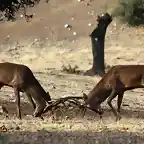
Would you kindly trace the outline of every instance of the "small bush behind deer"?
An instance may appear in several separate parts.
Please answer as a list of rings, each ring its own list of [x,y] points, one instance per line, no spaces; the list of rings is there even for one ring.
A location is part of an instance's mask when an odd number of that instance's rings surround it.
[[[62,68],[62,72],[65,72],[69,74],[83,74],[84,71],[77,69],[79,68],[76,64],[73,68],[69,63],[67,66],[63,64],[61,68]],[[105,68],[107,72],[112,66],[107,64],[105,64]]]
[[[64,65],[62,65],[62,71],[70,74],[80,74],[81,72],[82,71],[78,70],[78,66],[76,64],[73,68],[69,63],[68,66]]]
[[[118,5],[113,11],[112,14],[113,12],[113,16],[119,17],[121,21],[122,20],[124,22],[128,23],[129,26],[139,26],[144,24],[144,1],[142,0],[119,0]]]

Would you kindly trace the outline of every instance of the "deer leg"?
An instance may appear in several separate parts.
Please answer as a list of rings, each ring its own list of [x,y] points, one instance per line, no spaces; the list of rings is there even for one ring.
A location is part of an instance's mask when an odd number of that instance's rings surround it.
[[[41,116],[43,112],[45,107],[46,107],[46,103],[43,99],[42,101],[38,102],[34,112],[33,115],[35,117],[41,117],[43,119]]]
[[[113,99],[117,96],[117,94],[115,90],[112,90],[112,92],[109,97],[107,101],[108,105],[109,105],[113,112],[116,117],[116,121],[120,120],[121,118],[120,114],[116,111],[112,105],[112,103],[111,103]]]
[[[50,116],[52,117],[52,121],[54,121],[55,117],[54,119],[54,110],[50,105],[50,107],[48,106],[46,106],[45,111],[44,109],[43,113],[47,113],[45,112],[50,111]],[[48,107],[50,108],[47,110]]]
[[[21,119],[21,115],[20,104],[20,96],[18,88],[15,87],[14,89],[14,93],[16,97],[17,109],[17,115],[19,119]]]
[[[99,113],[98,112],[96,109],[91,108],[91,110],[99,114],[100,118],[100,123],[103,124],[104,124],[102,116],[103,112]]]
[[[82,116],[85,117],[86,109],[86,108],[81,109],[84,110],[82,112]]]
[[[122,94],[118,94],[117,106],[118,108],[117,107],[117,112],[121,113],[120,112],[120,109],[123,97],[124,93],[120,93]]]
[[[85,93],[83,93],[84,103],[85,101],[83,109],[83,118],[85,116],[87,103],[86,102],[86,101],[88,97]]]
[[[30,94],[27,93],[28,100],[30,101],[34,109],[36,108],[36,105],[33,100]]]
[[[85,103],[82,107],[82,116],[85,117],[86,112],[87,108]]]
[[[53,123],[55,119],[53,109],[51,109],[51,113],[52,123]]]

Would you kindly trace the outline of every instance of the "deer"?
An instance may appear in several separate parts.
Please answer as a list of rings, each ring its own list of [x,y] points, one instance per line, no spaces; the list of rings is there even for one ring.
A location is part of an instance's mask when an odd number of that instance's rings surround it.
[[[41,116],[45,108],[47,103],[50,104],[51,104],[51,98],[49,92],[45,92],[45,91],[38,81],[29,67],[25,65],[21,64],[12,63],[8,62],[2,62],[4,63],[0,63],[0,90],[3,86],[7,86],[10,87],[14,89],[14,94],[16,98],[16,102],[17,106],[16,105],[17,111],[17,116],[20,120],[21,119],[20,100],[20,92],[24,93],[27,95],[28,99],[32,104],[32,105],[35,110],[33,114],[34,117],[39,117],[43,118]],[[35,101],[35,103],[33,102]],[[34,101],[33,100],[34,98]]]
[[[94,87],[88,94],[83,93],[83,95],[85,99],[85,103],[88,105],[91,110],[99,114],[101,119],[104,112],[103,109],[101,107],[101,103],[105,101],[107,98],[107,103],[112,110],[112,111],[116,118],[116,121],[118,121],[122,118],[120,114],[120,110],[123,97],[125,91],[126,91],[138,88],[144,88],[144,65],[116,65],[112,67],[111,67],[98,83]],[[113,107],[112,102],[112,100],[117,96],[118,96],[117,103],[117,110]]]

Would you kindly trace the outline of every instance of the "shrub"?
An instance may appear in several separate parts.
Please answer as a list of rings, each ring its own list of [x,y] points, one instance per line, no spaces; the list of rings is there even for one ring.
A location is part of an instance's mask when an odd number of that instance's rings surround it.
[[[118,5],[114,10],[112,13],[114,17],[115,16],[118,17],[123,21],[127,23],[131,26],[136,26],[143,25],[144,23],[144,0],[119,0]]]
[[[76,64],[73,68],[69,63],[68,67],[64,65],[62,65],[62,71],[65,72],[69,73],[70,74],[78,74],[82,71],[78,70],[78,66]]]

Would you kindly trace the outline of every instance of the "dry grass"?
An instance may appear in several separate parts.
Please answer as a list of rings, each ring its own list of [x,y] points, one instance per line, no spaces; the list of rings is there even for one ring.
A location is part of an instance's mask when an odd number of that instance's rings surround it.
[[[91,46],[90,39],[88,36],[95,26],[95,21],[96,14],[109,10],[116,4],[116,0],[105,0],[101,1],[93,0],[89,6],[84,5],[88,1],[79,2],[72,0],[68,1],[64,0],[59,1],[55,0],[51,0],[48,5],[41,3],[38,7],[34,9],[36,16],[31,23],[24,23],[21,20],[13,23],[9,23],[1,24],[0,30],[2,34],[0,37],[0,58],[2,62],[5,61],[20,63],[25,64],[30,67],[46,91],[49,91],[52,98],[57,98],[67,96],[81,96],[83,92],[88,93],[101,78],[96,76],[92,77],[79,75],[75,75],[76,70],[73,66],[78,65],[78,71],[85,71],[91,68],[92,62]],[[13,89],[5,87],[0,90],[0,104],[4,104],[7,108],[9,112],[9,119],[5,119],[3,115],[0,116],[0,126],[4,124],[8,128],[8,132],[3,136],[8,136],[10,144],[28,143],[33,144],[41,143],[46,144],[129,144],[143,144],[144,138],[143,134],[144,132],[144,103],[143,90],[139,89],[131,91],[125,93],[123,101],[122,112],[121,112],[123,119],[118,123],[115,122],[115,118],[105,102],[102,104],[105,110],[104,117],[104,125],[100,125],[99,116],[92,112],[88,111],[85,118],[82,119],[81,115],[77,114],[77,110],[65,111],[62,113],[59,111],[56,112],[57,121],[52,123],[52,121],[47,112],[45,115],[45,120],[43,121],[39,119],[32,119],[31,115],[33,111],[32,107],[29,103],[25,95],[21,96],[21,103],[23,118],[21,121],[16,118],[16,107],[13,101],[14,98]],[[113,20],[106,33],[105,52],[105,57],[106,69],[113,65],[120,64],[144,64],[144,51],[143,47],[144,43],[143,30],[138,31],[134,28],[129,28]],[[65,65],[69,64],[72,68],[64,67],[71,73],[63,73],[62,68],[63,63]],[[72,25],[72,30],[70,31],[64,28],[64,24],[68,23]],[[34,40],[29,36],[36,36],[40,38]],[[76,36],[71,35],[74,31],[78,32]],[[90,27],[88,27],[88,23],[94,24]],[[94,16],[87,13],[91,14],[94,9]],[[113,103],[116,104],[116,98]],[[73,16],[74,20],[70,20]]]
[[[64,120],[60,120],[54,123],[51,122],[51,120],[47,119],[43,121],[38,120],[40,119],[34,120],[24,120],[20,121],[14,118],[12,120],[2,121],[1,122],[1,123],[6,125],[10,129],[9,130],[6,135],[9,139],[9,143],[21,143],[19,142],[26,143],[41,143],[41,142],[45,144],[50,143],[55,144],[53,143],[67,144],[67,143],[71,144],[76,143],[76,144],[80,143],[80,144],[84,143],[85,144],[89,143],[94,144],[96,143],[101,144],[105,144],[109,143],[116,144],[122,144],[120,143],[126,144],[130,143],[134,144],[139,143],[137,144],[142,144],[143,142],[143,129],[144,129],[142,120],[136,120],[132,119],[128,120],[123,120],[118,124],[111,120],[107,121],[105,121],[106,124],[101,126],[98,120],[90,120],[84,119]],[[16,130],[17,126],[19,126],[21,130]],[[111,122],[111,124],[108,123]],[[137,125],[134,124],[137,123]]]
[[[11,88],[3,87],[0,93],[1,97],[1,101],[7,108],[10,114],[10,118],[5,120],[2,115],[0,119],[0,124],[3,125],[3,124],[8,128],[8,132],[4,135],[9,137],[9,143],[14,143],[14,144],[22,142],[23,143],[53,143],[71,144],[76,143],[106,144],[108,143],[113,144],[122,143],[126,144],[130,143],[135,144],[139,144],[143,143],[143,134],[144,130],[143,121],[144,116],[143,115],[144,111],[142,109],[144,106],[142,94],[143,90],[138,90],[126,92],[124,97],[122,109],[122,115],[123,119],[118,123],[115,122],[115,118],[112,113],[108,106],[104,102],[103,107],[105,108],[104,119],[104,125],[100,125],[99,117],[95,113],[91,112],[87,112],[85,117],[83,120],[80,114],[76,114],[77,110],[66,111],[62,113],[58,111],[56,113],[57,121],[53,122],[53,124],[49,114],[45,114],[45,120],[43,121],[39,119],[34,119],[30,116],[25,115],[31,115],[33,111],[32,106],[27,102],[27,98],[23,95],[21,98],[22,104],[21,103],[22,108],[23,120],[19,120],[14,116],[16,112],[14,111],[16,110],[15,103],[10,99],[13,99],[13,92]],[[31,47],[31,44],[23,42],[21,42],[22,47],[17,48],[11,45],[11,49],[3,44],[4,49],[2,49],[0,56],[5,61],[9,61],[14,62],[23,63],[29,66],[33,70],[35,75],[39,80],[42,85],[46,91],[49,91],[53,98],[56,98],[70,95],[73,96],[81,96],[83,91],[87,93],[100,79],[99,77],[92,77],[77,75],[62,73],[61,68],[62,64],[68,62],[72,65],[79,65],[79,70],[84,70],[88,69],[92,59],[91,54],[90,44],[88,39],[83,38],[76,42],[77,48],[72,50],[71,49],[67,49],[64,47],[70,47],[74,44],[67,43],[66,41],[54,43],[53,42],[49,42],[46,47],[36,49]],[[121,64],[121,62],[125,63],[143,63],[143,49],[138,47],[137,46],[137,50],[128,47],[116,46],[111,46],[106,49],[106,61],[107,65]],[[136,51],[141,51],[138,56],[135,60]],[[84,48],[84,44],[87,40],[87,44]],[[20,129],[16,130],[19,125]],[[121,57],[118,60],[117,57]],[[128,60],[131,58],[131,61]]]
[[[79,74],[83,71],[78,70],[78,66],[76,64],[73,68],[69,63],[68,66],[62,65],[62,72],[65,72],[71,74]]]

